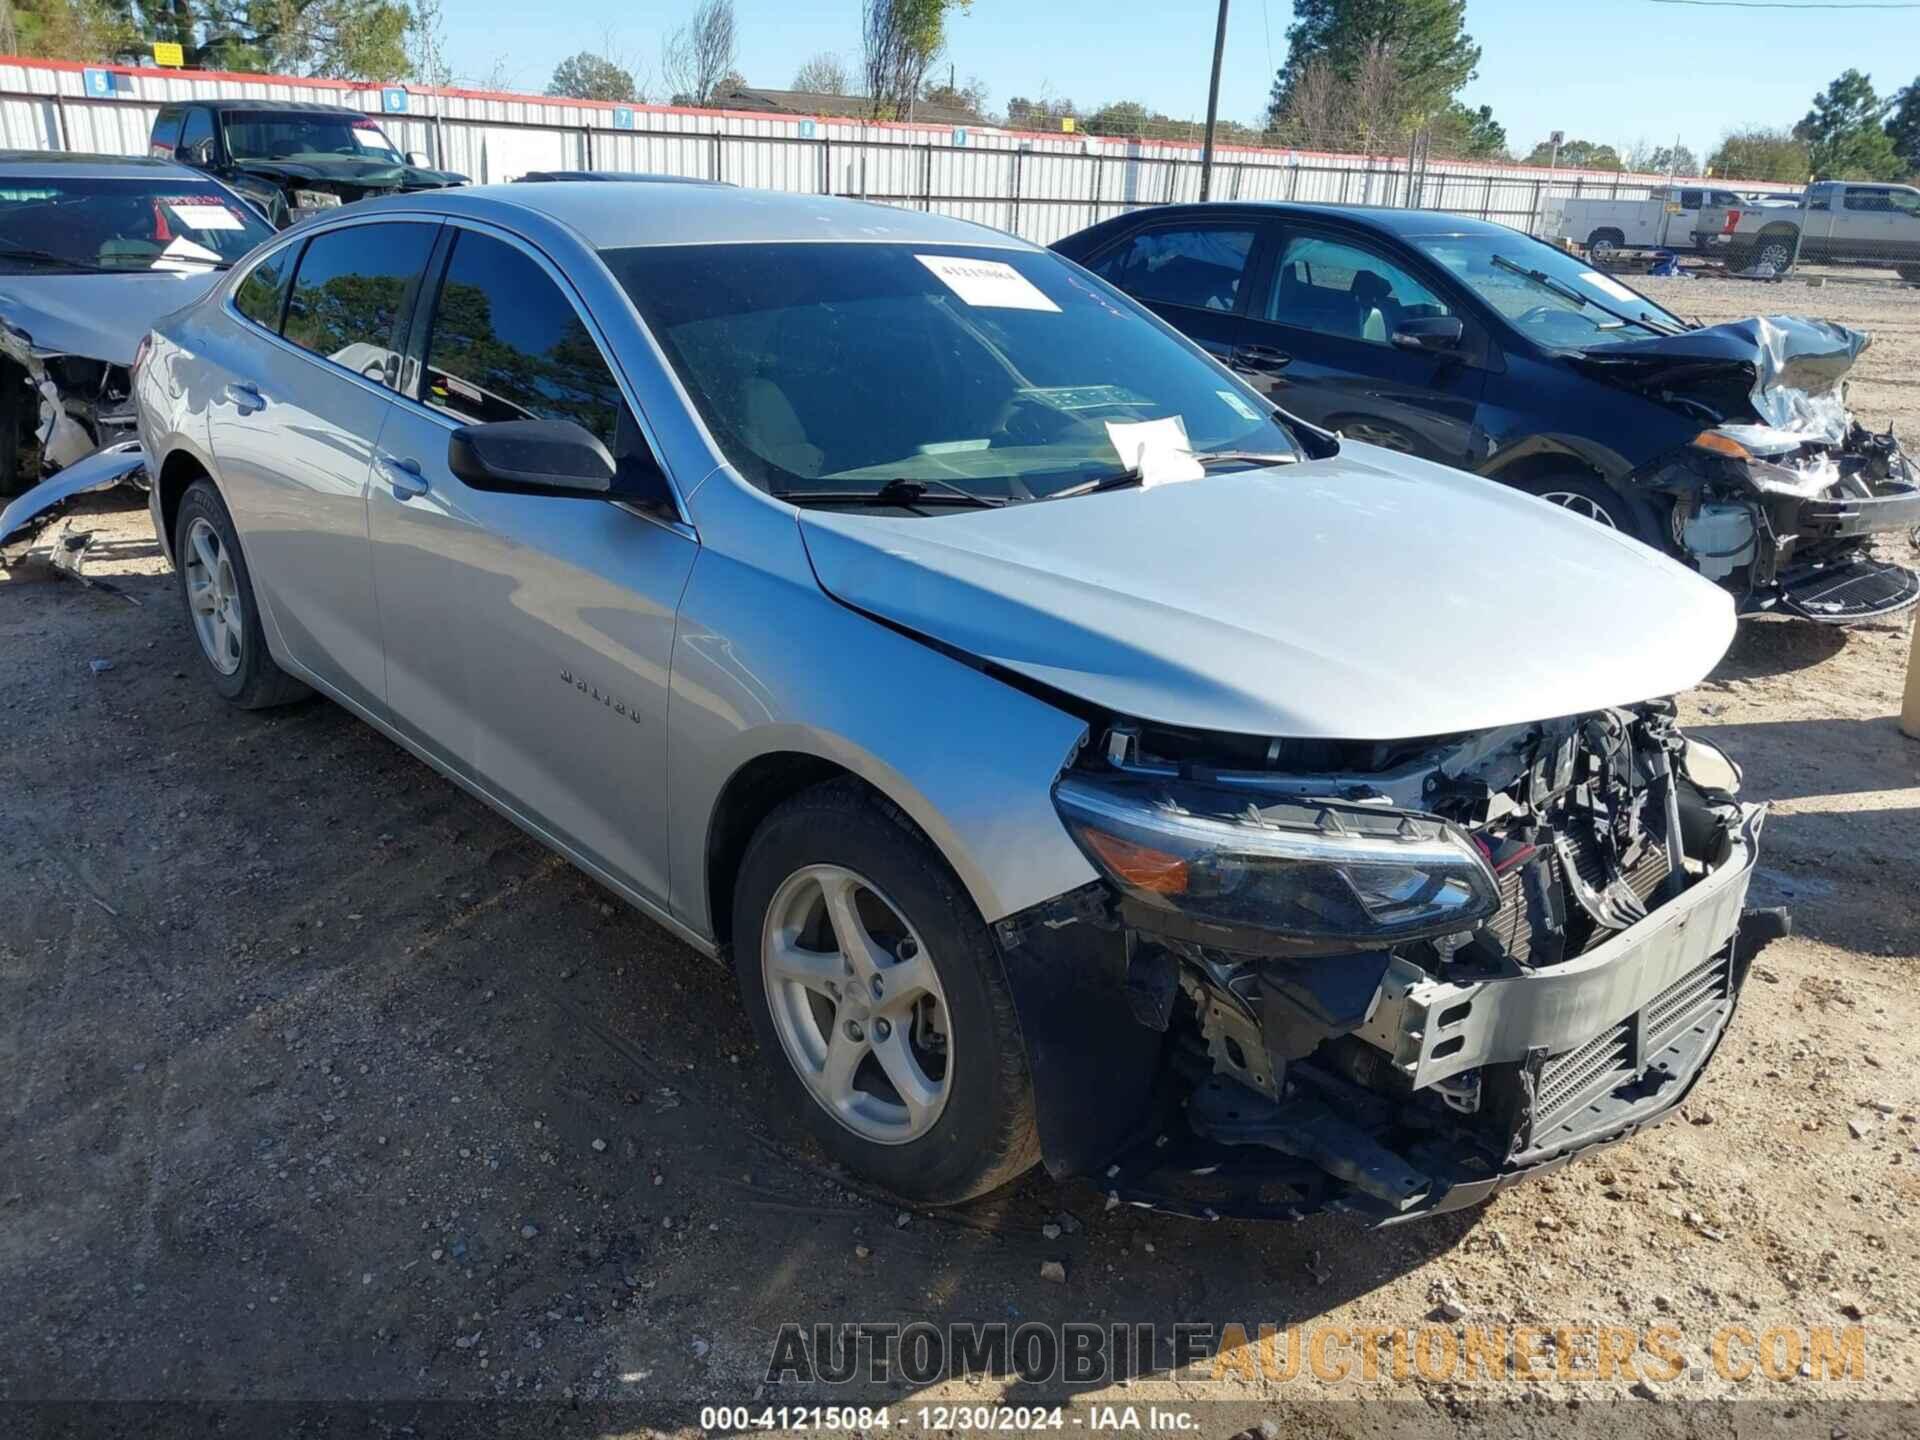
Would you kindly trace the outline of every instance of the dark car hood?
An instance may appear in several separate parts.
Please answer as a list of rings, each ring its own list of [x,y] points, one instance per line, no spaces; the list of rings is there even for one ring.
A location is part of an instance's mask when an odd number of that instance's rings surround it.
[[[142,271],[108,274],[0,276],[0,319],[29,335],[35,351],[73,355],[129,366],[139,342],[160,318],[197,300],[220,278],[220,271],[209,268],[190,272]]]
[[[238,162],[237,167],[241,172],[274,182],[323,182],[331,186],[348,187],[366,192],[442,188],[467,183],[464,176],[404,164],[343,157],[325,162],[251,161]]]
[[[1822,320],[1790,316],[1755,317],[1680,333],[1590,347],[1572,357],[1576,366],[1589,373],[1643,392],[1672,395],[1706,404],[1724,421],[1765,425],[1836,445],[1843,443],[1849,425],[1840,383],[1870,342],[1867,334]]]

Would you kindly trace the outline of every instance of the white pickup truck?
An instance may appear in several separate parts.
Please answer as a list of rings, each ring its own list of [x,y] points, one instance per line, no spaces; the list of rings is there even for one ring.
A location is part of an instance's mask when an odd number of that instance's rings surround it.
[[[1730,190],[1695,185],[1654,187],[1645,198],[1566,197],[1549,200],[1545,218],[1545,236],[1583,247],[1594,264],[1603,267],[1621,250],[1661,249],[1694,249],[1698,218],[1705,207],[1742,205],[1740,197]]]
[[[1910,186],[1879,183],[1829,181],[1810,185],[1800,208],[1758,207],[1740,204],[1708,206],[1699,213],[1696,240],[1701,249],[1723,254],[1729,267],[1741,270],[1763,262],[1779,273],[1797,261],[1883,266],[1895,269],[1903,280],[1920,284],[1920,190]]]

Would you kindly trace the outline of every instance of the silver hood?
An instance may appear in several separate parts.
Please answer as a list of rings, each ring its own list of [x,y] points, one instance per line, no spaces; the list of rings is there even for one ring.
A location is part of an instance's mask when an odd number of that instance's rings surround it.
[[[1635,541],[1494,482],[1351,442],[1336,459],[994,510],[944,512],[926,519],[805,510],[799,523],[820,584],[844,603],[1116,713],[1177,726],[1250,735],[1365,740],[1447,734],[1564,715],[1671,694],[1699,682],[1724,653],[1735,631],[1734,603],[1720,588]]]
[[[108,274],[0,275],[0,320],[30,336],[33,348],[41,353],[74,355],[129,366],[139,341],[160,318],[201,298],[223,274],[209,268],[191,272],[141,271]]]

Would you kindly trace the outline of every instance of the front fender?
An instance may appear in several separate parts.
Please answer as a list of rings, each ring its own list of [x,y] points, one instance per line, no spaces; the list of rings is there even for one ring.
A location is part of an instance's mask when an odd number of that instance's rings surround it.
[[[708,890],[705,847],[711,819],[728,782],[756,757],[785,752],[817,757],[858,775],[901,807],[941,851],[989,924],[1096,878],[1052,808],[1051,785],[1087,736],[1084,721],[843,606],[821,591],[812,574],[792,511],[725,477],[702,490],[701,523],[704,544],[681,602],[672,668],[669,720],[672,909],[681,923],[710,938],[718,929]]]

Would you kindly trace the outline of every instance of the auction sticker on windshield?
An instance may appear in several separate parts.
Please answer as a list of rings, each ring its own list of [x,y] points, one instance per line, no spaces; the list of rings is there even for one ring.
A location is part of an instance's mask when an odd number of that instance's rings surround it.
[[[1638,302],[1641,298],[1625,286],[1598,272],[1589,270],[1581,273],[1579,278],[1615,299],[1631,303]]]
[[[983,308],[1008,308],[1059,313],[1059,307],[1014,268],[1003,262],[954,257],[916,254],[914,258],[931,272],[968,305]]]
[[[240,230],[244,228],[243,222],[220,204],[168,202],[168,207],[181,224],[189,228],[199,230]]]

